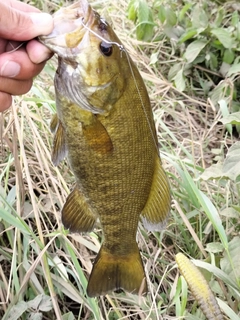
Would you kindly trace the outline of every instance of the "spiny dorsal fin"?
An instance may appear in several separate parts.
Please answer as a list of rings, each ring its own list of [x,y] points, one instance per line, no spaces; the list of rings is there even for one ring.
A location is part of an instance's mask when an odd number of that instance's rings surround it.
[[[64,131],[63,127],[61,123],[58,119],[57,115],[55,115],[52,119],[50,126],[51,131],[54,132],[55,132],[53,143],[52,156],[52,161],[55,166],[57,166],[65,157],[67,153],[67,148],[66,148]]]
[[[156,157],[155,169],[153,179],[151,190],[146,204],[141,214],[143,223],[145,228],[150,231],[158,231],[163,229],[166,219],[170,210],[171,198],[169,184],[165,173],[162,167],[160,158]]]
[[[84,196],[76,186],[75,189],[69,194],[62,210],[62,222],[65,228],[69,229],[72,232],[90,232],[94,227],[96,221],[96,217],[92,211]]]
[[[83,124],[83,132],[84,136],[88,143],[89,147],[99,154],[105,154],[109,153],[113,150],[113,146],[112,141],[107,131],[103,125],[98,119],[96,116],[94,116],[91,123],[87,125]]]

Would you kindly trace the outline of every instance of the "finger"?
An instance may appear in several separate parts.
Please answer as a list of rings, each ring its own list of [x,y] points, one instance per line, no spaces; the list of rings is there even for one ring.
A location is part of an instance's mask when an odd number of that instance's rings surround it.
[[[15,9],[26,12],[40,12],[40,10],[32,6],[18,0],[8,0],[8,5]],[[4,3],[5,2],[6,4],[6,0],[0,0],[0,3]]]
[[[0,78],[0,92],[3,93],[7,93],[13,95],[19,95],[27,93],[31,88],[32,84],[32,79],[26,80],[19,80],[1,77]]]
[[[3,39],[0,38],[0,55],[1,53],[6,51],[7,42],[9,42],[7,40]]]
[[[12,103],[12,96],[9,94],[4,92],[0,92],[0,112],[2,112],[10,107]]]
[[[53,53],[45,46],[38,41],[36,40],[32,40],[28,42],[26,46],[26,50],[30,59],[33,63],[38,64],[47,60],[52,57]]]
[[[49,14],[45,13],[29,12],[28,13],[16,9],[3,2],[0,2],[1,22],[0,37],[7,39],[20,41],[24,41],[29,40],[36,37],[36,36],[49,34],[53,28],[53,19]]]
[[[15,51],[16,50],[23,45],[24,45],[24,42],[15,41],[13,40],[9,41],[5,39],[1,39],[0,37],[0,54],[4,53],[5,52]]]
[[[27,53],[24,49],[20,49],[15,52],[8,53],[4,53],[0,55],[0,76],[7,78],[13,78],[21,80],[26,80],[34,77],[41,72],[43,68],[45,63],[41,63],[37,64],[31,62]]]
[[[5,48],[5,51],[3,52],[9,52],[14,51],[23,46],[24,44],[24,42],[22,42],[11,40],[12,41],[7,41]]]

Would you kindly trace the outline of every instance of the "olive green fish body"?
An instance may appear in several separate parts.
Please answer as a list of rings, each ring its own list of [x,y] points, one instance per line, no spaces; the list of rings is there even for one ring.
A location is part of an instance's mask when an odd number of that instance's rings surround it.
[[[137,227],[141,215],[145,226],[149,229],[159,228],[166,218],[170,207],[170,193],[168,183],[162,167],[157,148],[157,138],[149,98],[143,81],[136,67],[123,49],[119,40],[110,27],[97,13],[92,10],[85,0],[69,7],[65,16],[75,10],[75,17],[80,14],[85,18],[83,27],[79,21],[78,28],[64,34],[64,42],[59,36],[59,14],[54,34],[40,40],[59,55],[59,64],[55,79],[57,103],[57,117],[52,121],[51,128],[55,134],[52,159],[56,165],[67,155],[72,170],[76,179],[76,187],[68,197],[62,211],[62,222],[71,232],[87,232],[93,229],[97,218],[99,218],[103,229],[104,241],[95,262],[89,281],[87,292],[91,296],[104,294],[111,290],[122,288],[135,293],[147,291],[145,276],[141,259],[136,240]]]
[[[69,121],[75,129],[71,130],[65,129],[66,145],[68,146],[68,156],[70,164],[76,178],[78,187],[91,199],[91,205],[95,212],[99,214],[104,231],[106,242],[113,243],[117,241],[123,246],[124,242],[129,249],[129,236],[135,241],[135,235],[139,219],[139,216],[145,205],[151,188],[154,166],[154,161],[158,158],[151,132],[148,128],[143,129],[139,124],[142,119],[143,110],[134,110],[134,97],[129,103],[129,98],[122,97],[116,104],[110,116],[95,116],[97,121],[103,126],[111,139],[112,145],[112,149],[106,152],[102,147],[98,150],[90,145],[84,131],[84,125],[80,124],[77,114],[82,112],[77,106],[71,106],[73,112],[69,112],[70,109],[66,103],[66,111],[62,110],[63,115],[62,126],[66,128]],[[123,123],[127,123],[127,129],[123,133],[122,126]],[[96,134],[97,136],[99,133],[96,123]],[[142,134],[145,130],[148,134]],[[146,128],[149,124],[145,122]],[[132,135],[133,130],[136,133]],[[113,227],[118,230],[112,230]],[[136,101],[138,97],[136,94]]]

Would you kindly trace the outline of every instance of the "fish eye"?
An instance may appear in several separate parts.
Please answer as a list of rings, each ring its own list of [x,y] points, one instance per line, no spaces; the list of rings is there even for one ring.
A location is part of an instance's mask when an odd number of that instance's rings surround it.
[[[103,54],[104,55],[108,57],[111,56],[113,50],[112,45],[113,44],[109,44],[105,42],[101,42],[100,45],[100,49]]]

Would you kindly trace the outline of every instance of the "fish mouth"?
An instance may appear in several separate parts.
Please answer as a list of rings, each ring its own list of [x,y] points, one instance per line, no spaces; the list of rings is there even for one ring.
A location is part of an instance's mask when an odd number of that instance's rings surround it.
[[[38,36],[39,41],[49,48],[49,49],[63,58],[77,55],[80,50],[80,44],[83,38],[86,31],[85,26],[90,27],[94,20],[94,13],[92,9],[87,0],[81,0],[67,7],[64,7],[59,10],[53,15],[54,27],[53,31],[49,35],[45,36]]]

